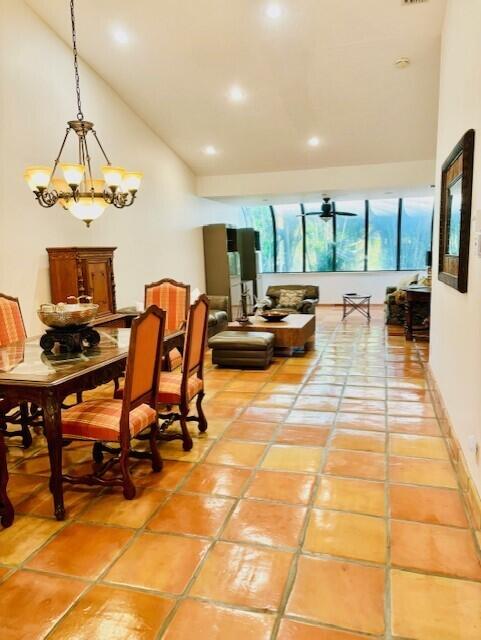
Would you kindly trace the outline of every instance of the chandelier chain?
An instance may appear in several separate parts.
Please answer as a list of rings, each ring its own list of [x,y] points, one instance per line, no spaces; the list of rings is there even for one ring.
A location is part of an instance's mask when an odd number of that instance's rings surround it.
[[[70,0],[71,25],[72,31],[72,40],[74,61],[75,79],[78,111],[77,116],[78,120],[82,121],[84,117],[82,110],[81,102],[80,87],[79,71],[78,66],[78,57],[76,37],[75,15],[74,10],[74,0]]]

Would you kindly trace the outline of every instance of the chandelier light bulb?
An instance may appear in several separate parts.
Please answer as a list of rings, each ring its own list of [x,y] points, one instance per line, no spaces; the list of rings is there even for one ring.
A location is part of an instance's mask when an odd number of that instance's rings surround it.
[[[137,192],[140,187],[141,181],[142,181],[143,173],[139,172],[125,172],[122,183],[122,191],[127,192]]]
[[[52,167],[42,166],[32,166],[25,169],[24,177],[32,191],[36,191],[47,188],[50,182],[52,171]]]
[[[70,200],[68,205],[68,209],[73,216],[80,220],[84,221],[89,228],[91,221],[98,219],[103,213],[108,204],[103,198],[97,198],[90,196],[81,196],[78,201]]]
[[[62,170],[65,180],[69,186],[74,187],[78,187],[81,183],[83,179],[85,172],[85,167],[83,164],[65,163],[61,163],[60,166]]]
[[[100,167],[106,183],[108,187],[115,188],[119,188],[122,184],[123,178],[125,173],[125,169],[121,167],[116,167],[109,165],[105,165]]]

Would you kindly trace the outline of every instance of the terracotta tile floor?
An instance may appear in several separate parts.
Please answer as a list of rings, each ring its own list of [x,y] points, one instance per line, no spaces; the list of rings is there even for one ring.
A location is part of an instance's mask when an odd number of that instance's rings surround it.
[[[428,346],[405,342],[403,337],[386,335],[379,307],[370,325],[352,315],[343,326],[339,308],[319,308],[315,349],[301,357],[277,358],[268,371],[221,370],[211,366],[208,353],[206,370],[208,433],[201,436],[192,429],[194,449],[186,454],[177,441],[161,447],[164,469],[153,475],[147,462],[137,462],[132,470],[139,494],[133,502],[125,501],[119,491],[71,487],[65,492],[68,520],[58,524],[51,516],[51,499],[48,488],[49,463],[43,438],[36,434],[32,448],[25,452],[9,441],[10,494],[17,510],[14,526],[0,533],[0,637],[5,640],[54,638],[60,640],[348,640],[481,640],[481,535],[470,528],[458,485],[438,423],[423,368]],[[64,450],[66,466],[89,468],[90,447],[74,445]],[[91,395],[110,394],[106,386]]]

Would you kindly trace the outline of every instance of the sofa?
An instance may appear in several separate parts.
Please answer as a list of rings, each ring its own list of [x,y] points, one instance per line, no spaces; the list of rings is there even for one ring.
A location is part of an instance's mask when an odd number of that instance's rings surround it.
[[[315,314],[315,307],[319,300],[319,287],[312,285],[290,285],[273,285],[268,287],[265,298],[262,302],[262,310],[274,309],[290,313],[311,314]],[[281,307],[279,301],[282,290],[294,291],[297,290],[304,290],[304,297],[295,308],[291,307]]]
[[[399,282],[397,286],[390,286],[386,288],[385,305],[385,321],[386,325],[391,325],[404,326],[405,322],[405,306],[406,294],[402,289],[412,285],[422,285],[424,276],[416,273],[415,275],[404,279]],[[415,325],[422,325],[425,320],[430,314],[429,304],[424,305],[416,305],[413,321]]]
[[[212,295],[208,295],[209,303],[208,332],[208,338],[226,329],[228,325],[228,308],[229,300],[227,296]]]

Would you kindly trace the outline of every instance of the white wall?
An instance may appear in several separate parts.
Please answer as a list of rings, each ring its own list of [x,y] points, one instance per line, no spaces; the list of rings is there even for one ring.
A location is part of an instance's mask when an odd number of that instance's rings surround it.
[[[468,446],[468,438],[473,434],[481,447],[481,259],[477,257],[474,244],[475,238],[472,231],[470,251],[468,293],[462,294],[433,278],[431,365],[433,371],[477,488],[481,493],[481,461]],[[473,228],[481,223],[481,75],[480,71],[481,51],[481,2],[477,0],[449,0],[443,36],[441,68],[437,161],[437,175],[439,180],[442,163],[456,143],[469,127],[476,130],[473,197]],[[439,209],[435,217],[435,257],[438,241]],[[433,272],[438,272],[435,264]]]
[[[123,306],[143,297],[143,283],[167,276],[178,278],[202,289],[205,285],[201,225],[217,221],[237,222],[239,208],[195,197],[195,178],[188,168],[117,95],[108,85],[87,66],[81,64],[81,81],[83,108],[86,118],[94,121],[99,135],[113,163],[144,171],[144,181],[136,203],[132,208],[121,211],[110,208],[89,229],[57,206],[51,209],[40,209],[22,177],[25,167],[34,164],[53,164],[68,120],[76,117],[76,108],[71,51],[21,0],[0,0],[0,291],[19,297],[28,331],[37,333],[40,327],[35,311],[39,304],[50,299],[46,246],[99,245],[117,246],[115,261],[118,306]],[[92,161],[97,168],[102,164],[100,155],[95,150]],[[74,146],[63,158],[75,160]]]
[[[372,295],[371,303],[376,304],[384,303],[386,287],[395,286],[403,279],[417,272],[404,272],[382,271],[384,272],[346,273],[308,273],[290,274],[286,273],[262,274],[263,293],[271,285],[294,284],[309,284],[319,286],[319,303],[324,304],[341,304],[343,294],[355,292],[361,294]]]
[[[286,194],[318,194],[326,191],[332,197],[347,191],[352,198],[359,193],[361,197],[367,197],[367,193],[393,191],[400,195],[406,191],[412,194],[418,189],[428,189],[434,180],[434,160],[430,160],[350,166],[336,166],[318,169],[225,175],[197,176],[197,194],[201,196],[221,198],[250,198],[254,195],[258,198],[267,197],[271,200],[280,194],[284,202],[289,201],[284,198]]]

